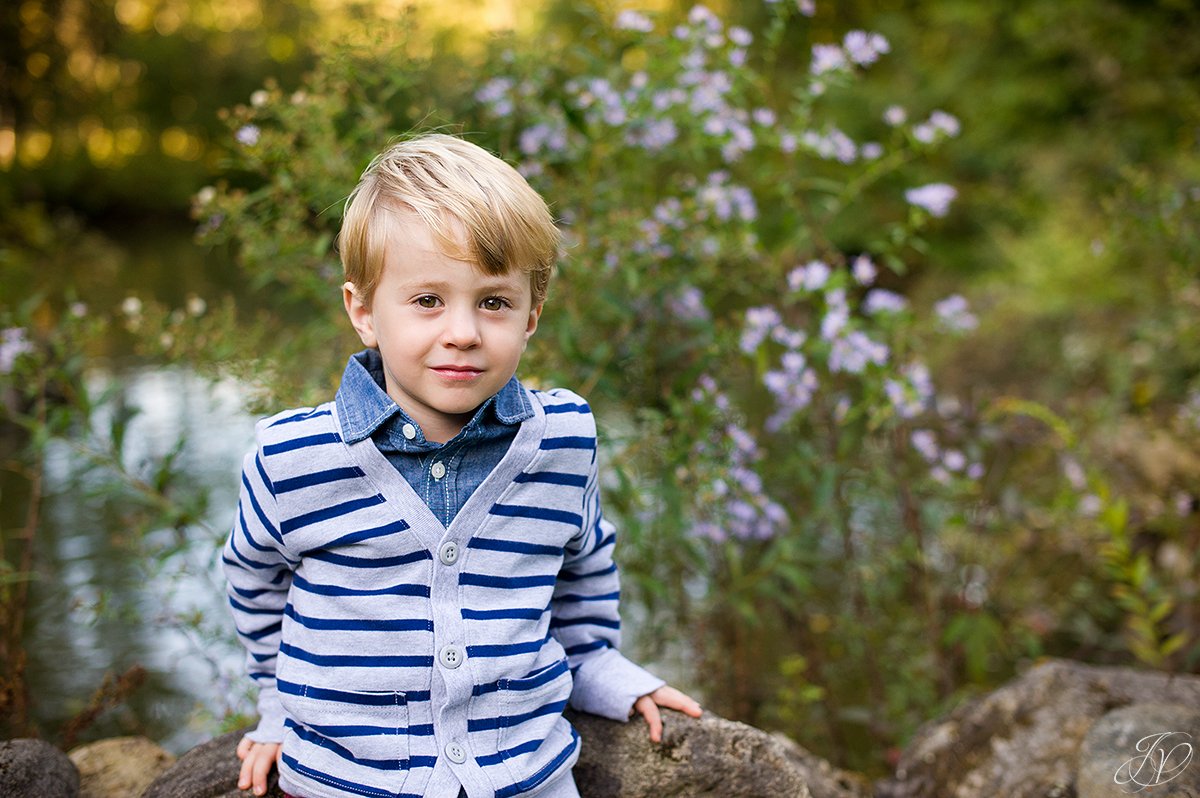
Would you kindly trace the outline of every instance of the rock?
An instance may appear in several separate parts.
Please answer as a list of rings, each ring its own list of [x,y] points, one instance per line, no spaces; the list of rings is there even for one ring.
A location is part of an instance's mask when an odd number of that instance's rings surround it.
[[[708,714],[698,721],[674,712],[667,713],[663,744],[650,744],[644,723],[623,724],[580,713],[568,713],[583,739],[581,758],[574,771],[582,798],[647,798],[651,796],[701,798],[867,798],[871,792],[864,779],[838,771],[787,739]],[[246,793],[236,791],[237,765],[235,750],[243,731],[221,736],[186,753],[142,794],[142,798],[245,798]],[[267,796],[281,796],[276,787]]]
[[[78,771],[67,755],[49,743],[34,739],[15,739],[0,742],[0,796],[7,798],[74,798],[79,794],[80,780]]]
[[[246,730],[238,730],[218,737],[192,749],[179,758],[173,766],[156,778],[142,794],[141,798],[246,798],[253,794],[236,789],[240,766],[236,753],[237,746]],[[282,798],[283,794],[275,783],[274,771],[270,779],[266,798]]]
[[[663,743],[651,744],[644,722],[619,723],[580,713],[567,713],[583,739],[581,757],[573,772],[582,798],[647,798],[658,796],[741,798],[773,797],[806,798],[865,798],[871,793],[868,784],[859,777],[839,771],[791,741],[708,713],[696,720],[675,712],[665,712]]]
[[[78,747],[68,753],[80,774],[80,798],[126,798],[140,795],[151,782],[174,763],[175,757],[145,737],[136,736],[103,740]]]
[[[901,756],[894,776],[876,784],[876,798],[995,798],[1046,798],[1073,795],[1079,751],[1092,724],[1114,709],[1140,703],[1164,703],[1187,707],[1200,707],[1200,677],[1087,665],[1052,659],[1038,666],[998,690],[959,707],[946,718],[920,728]]]
[[[1076,791],[1078,798],[1125,798],[1132,793],[1144,791],[1158,798],[1200,798],[1200,763],[1196,762],[1195,749],[1200,743],[1200,709],[1177,705],[1135,704],[1108,713],[1095,723],[1087,733],[1080,751]]]

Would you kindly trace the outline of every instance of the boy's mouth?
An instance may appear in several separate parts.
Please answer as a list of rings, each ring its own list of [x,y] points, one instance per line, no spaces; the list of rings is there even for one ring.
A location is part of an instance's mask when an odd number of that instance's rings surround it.
[[[432,371],[445,379],[456,380],[468,380],[478,376],[482,373],[481,369],[468,366],[447,365],[431,366]]]

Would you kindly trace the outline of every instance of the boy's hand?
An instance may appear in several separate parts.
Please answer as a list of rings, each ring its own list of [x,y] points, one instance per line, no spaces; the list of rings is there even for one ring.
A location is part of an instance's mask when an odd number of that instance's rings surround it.
[[[277,764],[281,756],[281,745],[277,743],[259,743],[245,737],[240,742],[237,749],[237,756],[243,761],[237,785],[240,790],[252,789],[255,795],[265,795],[267,787],[267,779],[272,767]]]
[[[641,714],[649,725],[651,742],[661,742],[663,725],[659,707],[677,710],[696,718],[701,717],[702,709],[698,702],[678,690],[669,686],[663,686],[651,693],[641,697],[636,701],[633,708],[634,712]]]

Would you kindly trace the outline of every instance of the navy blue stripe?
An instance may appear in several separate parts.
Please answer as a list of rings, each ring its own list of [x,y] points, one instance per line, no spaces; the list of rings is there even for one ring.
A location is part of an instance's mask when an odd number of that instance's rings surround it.
[[[231,536],[229,543],[229,548],[241,563],[235,562],[226,557],[222,558],[223,562],[239,567],[245,567],[260,570],[276,569],[282,567],[277,563],[265,563],[250,559],[241,553],[237,548],[235,536]]]
[[[399,584],[381,588],[369,589],[356,589],[343,587],[339,585],[313,584],[298,575],[293,575],[293,584],[297,587],[308,592],[320,595],[341,596],[362,596],[385,595],[415,596],[428,598],[430,594],[429,586],[420,584]]]
[[[546,438],[541,441],[540,449],[545,450],[570,449],[577,449],[590,450],[594,448],[595,444],[595,438],[587,436],[564,436],[560,437]]]
[[[575,404],[569,405],[546,405],[546,415],[550,416],[556,413],[587,413],[591,412],[591,408],[586,403],[579,405]]]
[[[578,733],[572,728],[572,739],[557,756],[528,778],[495,792],[495,798],[508,798],[533,789],[548,778],[568,761],[578,747],[579,741]]]
[[[382,619],[360,618],[351,619],[321,618],[302,615],[289,603],[284,609],[284,613],[305,628],[314,629],[344,631],[377,631],[384,632],[407,631],[421,631],[434,632],[433,620],[425,619],[394,618]]]
[[[242,474],[242,484],[246,489],[251,505],[261,524],[271,536],[279,543],[283,543],[281,535],[275,528],[262,509],[258,502],[254,491],[251,486],[245,473]]]
[[[227,583],[231,589],[241,597],[247,599],[253,599],[267,593],[276,592],[269,589],[254,590],[250,590],[239,588],[231,583]]]
[[[513,481],[519,483],[537,483],[576,487],[586,487],[587,475],[579,474],[547,471],[543,472],[526,473],[522,472]]]
[[[522,541],[476,538],[472,538],[467,548],[524,554],[561,556],[565,550],[561,547],[529,543]]]
[[[584,625],[591,625],[605,628],[620,629],[620,622],[618,619],[596,616],[583,616],[583,617],[564,619],[555,617],[550,620],[550,629],[556,629]]]
[[[477,696],[501,690],[524,691],[535,689],[554,680],[566,672],[568,665],[566,660],[561,660],[518,680],[504,679],[481,685],[473,686],[472,695]]]
[[[492,506],[488,513],[496,516],[515,517],[554,521],[580,527],[583,521],[582,516],[578,514],[549,508],[520,505],[510,505],[497,503]]]
[[[239,504],[238,511],[238,525],[245,539],[250,545],[255,550],[266,553],[277,554],[278,550],[272,546],[259,544],[250,532],[246,522],[243,505]]]
[[[468,720],[468,732],[484,731],[502,728],[510,728],[536,718],[554,714],[559,714],[566,708],[567,700],[563,700],[547,704],[532,711],[516,715],[511,715]]]
[[[548,609],[528,608],[516,608],[485,610],[479,610],[464,608],[461,612],[463,619],[476,620],[521,619],[530,620],[538,620]]]
[[[296,477],[281,480],[274,484],[274,493],[287,493],[307,487],[352,479],[364,476],[364,472],[358,466],[349,466],[303,474]]]
[[[255,632],[243,632],[242,635],[248,639],[258,641],[272,634],[279,632],[282,626],[281,621],[269,625]]]
[[[566,570],[561,571],[558,578],[562,581],[577,581],[593,577],[611,574],[617,572],[617,567],[614,562],[607,567],[599,570],[581,574],[577,574]]]
[[[516,589],[543,586],[553,586],[556,581],[556,575],[540,575],[520,577],[501,577],[471,573],[460,573],[459,578],[459,584],[502,589]]]
[[[536,751],[540,748],[544,741],[539,739],[534,739],[513,748],[505,749],[494,754],[476,757],[476,762],[482,767],[499,764],[505,759]]]
[[[386,501],[380,493],[373,496],[355,499],[302,514],[291,519],[286,520],[281,523],[281,530],[284,535],[303,527],[349,514],[361,509],[378,505]]]
[[[340,443],[342,439],[338,433],[322,433],[316,435],[304,436],[273,444],[263,445],[263,454],[270,456],[312,446],[335,443]]]
[[[324,410],[312,410],[299,413],[292,416],[277,420],[270,425],[271,428],[282,424],[292,423],[322,416],[331,415],[329,408]]]
[[[333,776],[303,765],[294,758],[284,753],[281,758],[287,766],[298,773],[319,782],[335,787],[344,791],[369,798],[424,798],[420,795],[408,793],[394,793],[343,779]]]
[[[318,654],[301,649],[286,643],[281,643],[279,651],[289,657],[316,665],[334,667],[418,667],[433,668],[433,657],[429,655],[387,655]]]
[[[401,706],[411,702],[411,694],[395,692],[354,692],[309,686],[290,682],[281,679],[276,681],[280,692],[292,695],[302,696],[313,699],[366,706]]]
[[[408,530],[411,526],[405,521],[401,519],[382,526],[354,532],[344,535],[326,543],[319,549],[314,549],[310,551],[317,551],[321,549],[330,549],[392,534],[396,534]],[[308,556],[309,551],[305,551],[300,556]]]
[[[427,550],[423,549],[399,556],[373,558],[355,557],[322,550],[314,550],[305,555],[309,558],[352,568],[385,568],[405,565],[433,558]]]
[[[585,644],[570,647],[565,649],[566,654],[572,657],[598,650],[612,647],[609,640],[598,639]]]
[[[253,615],[278,615],[278,609],[268,608],[263,609],[250,607],[242,604],[229,597],[229,604],[236,610],[243,613]]]
[[[255,459],[256,468],[264,484],[273,497],[276,495],[276,490],[271,480],[267,474],[261,460],[261,458],[256,452]]]
[[[560,596],[556,596],[554,600],[557,602],[577,602],[600,601],[618,600],[620,595],[619,591],[609,593],[589,596],[588,595],[566,594]]]
[[[330,751],[345,760],[361,766],[377,770],[394,771],[401,771],[408,770],[410,766],[409,759],[370,759],[357,757],[350,751],[336,742],[311,729],[301,725],[287,718],[284,723],[301,739]],[[400,733],[399,729],[394,728],[386,733],[395,735]]]
[[[401,727],[394,724],[382,726],[355,724],[347,725],[332,725],[304,724],[305,727],[327,738],[334,738],[372,736],[392,734],[410,736],[433,736],[433,724],[426,724],[415,726]],[[437,757],[413,757],[409,759],[410,767],[433,767]],[[300,725],[288,717],[284,722],[290,727],[296,727]],[[418,764],[418,762],[426,762],[429,764]]]
[[[539,651],[544,644],[545,640],[537,640],[521,643],[498,644],[488,645],[467,645],[467,656],[487,658],[511,656]]]

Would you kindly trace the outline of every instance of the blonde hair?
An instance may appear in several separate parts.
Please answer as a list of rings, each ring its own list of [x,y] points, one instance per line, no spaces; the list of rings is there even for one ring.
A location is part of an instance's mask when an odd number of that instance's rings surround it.
[[[383,214],[406,210],[414,213],[426,224],[450,256],[472,261],[484,274],[501,275],[516,269],[529,275],[534,305],[545,300],[561,237],[544,200],[513,167],[478,146],[446,134],[426,134],[396,143],[378,155],[366,169],[347,201],[338,246],[346,280],[354,284],[361,301],[369,306],[383,269],[388,230]],[[463,252],[455,234],[457,221],[464,230],[468,252]]]

